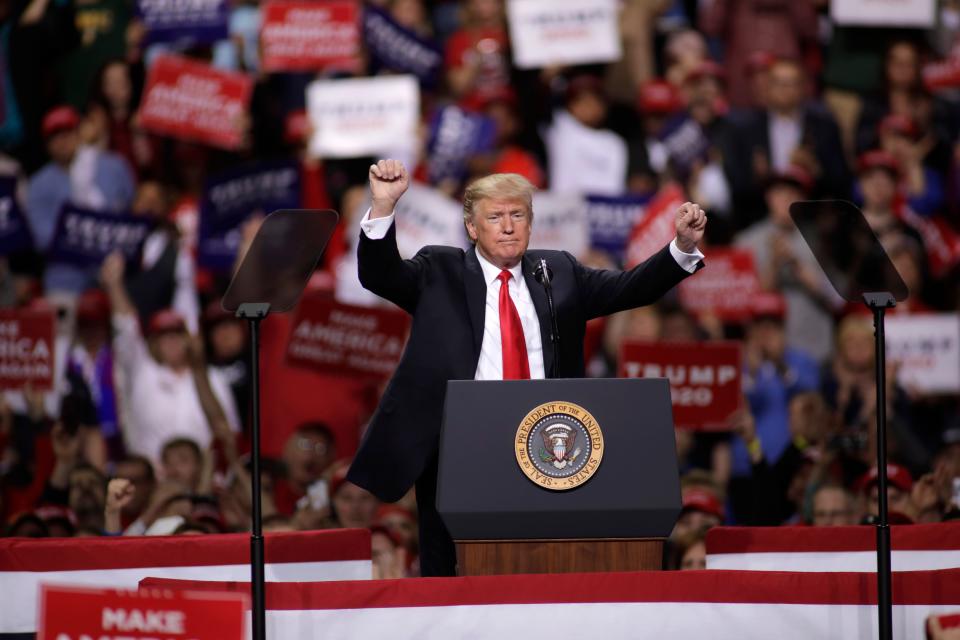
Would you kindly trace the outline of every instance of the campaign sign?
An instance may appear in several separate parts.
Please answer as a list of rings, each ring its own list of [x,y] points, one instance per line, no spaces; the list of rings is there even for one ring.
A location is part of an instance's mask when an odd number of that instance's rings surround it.
[[[614,197],[597,195],[587,195],[586,202],[591,246],[595,249],[606,252],[618,260],[623,258],[628,240],[634,227],[643,220],[647,210],[647,206],[651,199],[651,195]]]
[[[228,25],[231,3],[227,0],[136,0],[136,12],[146,29],[146,43],[172,42],[195,44],[214,42],[228,38]]]
[[[156,640],[161,639],[206,640],[245,639],[248,599],[244,594],[233,592],[196,592],[164,589],[122,590],[43,585],[40,594],[40,625],[38,631],[38,640]]]
[[[85,267],[99,267],[106,257],[115,251],[121,252],[128,262],[134,261],[139,257],[142,245],[153,226],[149,220],[127,214],[116,214],[87,210],[66,203],[61,210],[48,254],[50,263],[65,263]]]
[[[623,343],[620,351],[618,376],[630,378],[667,378],[670,382],[674,421],[677,427],[704,430],[721,430],[729,428],[730,416],[740,408],[742,395],[741,384],[741,345],[736,341],[696,342],[649,342],[628,340]]]
[[[301,178],[298,164],[294,161],[279,161],[249,165],[215,176],[207,181],[200,205],[200,217],[198,241],[198,262],[203,266],[214,269],[229,269],[233,266],[241,238],[241,225],[253,215],[267,215],[277,209],[296,209],[301,207]]]
[[[359,7],[355,0],[273,0],[263,4],[263,23],[260,36],[262,65],[266,72],[319,71],[331,66],[349,69],[356,68],[360,51]]]
[[[29,382],[37,389],[50,390],[53,382],[54,358],[55,320],[53,310],[0,309],[0,389],[19,389]]]
[[[534,220],[529,247],[535,249],[553,249],[566,251],[576,256],[584,255],[590,245],[589,225],[586,216],[586,207],[584,198],[575,194],[541,191],[535,193],[533,199]]]
[[[928,63],[923,66],[922,71],[922,75],[923,81],[927,89],[933,91],[941,89],[951,89],[960,87],[960,57],[954,51],[950,56],[945,59]]]
[[[831,18],[835,24],[846,26],[868,26],[932,28],[934,26],[937,2],[934,0],[846,0],[831,0],[830,5]]]
[[[664,130],[658,135],[666,150],[671,164],[678,173],[685,175],[689,173],[696,162],[706,160],[710,146],[710,142],[704,133],[702,127],[694,120],[686,115],[679,115],[664,125]]]
[[[925,314],[895,314],[887,316],[885,326],[887,358],[897,365],[897,381],[906,388],[926,393],[960,393],[960,316],[956,313],[929,313]]]
[[[709,267],[698,272],[696,277],[684,280],[678,287],[679,296],[682,306],[692,313],[713,313],[723,320],[733,322],[743,321],[749,312],[751,300],[761,289],[752,254],[748,249],[710,249]]]
[[[307,109],[313,131],[309,146],[310,153],[315,157],[334,158],[346,158],[380,154],[387,150],[414,149],[420,110],[419,84],[414,76],[385,76],[373,78],[358,78],[314,81],[307,87]]]
[[[306,367],[329,374],[344,375],[385,380],[392,374],[400,359],[410,324],[409,316],[401,310],[363,307],[343,304],[324,296],[309,296],[303,298],[298,306],[287,350],[287,359],[291,364]]]
[[[155,133],[229,149],[237,149],[243,141],[244,116],[252,94],[253,82],[247,74],[218,70],[207,64],[174,55],[164,55],[157,58],[150,68],[139,113],[140,122],[144,128]]]
[[[365,42],[371,65],[375,69],[382,68],[415,75],[423,86],[432,87],[437,83],[444,61],[443,53],[436,43],[426,39],[396,22],[388,12],[369,2],[364,9],[363,28]]]
[[[15,252],[28,249],[33,246],[32,235],[27,222],[18,204],[16,196],[17,180],[12,177],[0,177],[0,255],[9,255]]]
[[[618,26],[619,12],[618,0],[512,0],[507,3],[510,38],[513,48],[513,59],[518,68],[528,68],[610,62],[618,60],[622,56]]]
[[[453,104],[437,110],[430,122],[430,130],[427,146],[427,169],[429,181],[434,185],[448,179],[461,180],[467,175],[467,160],[474,155],[492,150],[497,126],[492,119],[479,114],[470,113]]]
[[[659,190],[647,206],[647,212],[632,230],[626,249],[625,266],[630,269],[660,251],[676,237],[675,219],[677,210],[685,201],[685,195],[682,188],[676,183],[669,183]],[[711,269],[713,264],[711,251]]]

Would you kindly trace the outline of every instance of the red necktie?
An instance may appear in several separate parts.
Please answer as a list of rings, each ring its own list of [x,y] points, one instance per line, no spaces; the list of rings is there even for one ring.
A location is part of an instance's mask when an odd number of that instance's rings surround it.
[[[518,312],[509,294],[509,282],[511,278],[511,272],[504,270],[497,276],[501,282],[499,297],[499,310],[504,380],[530,378],[528,358],[523,330]]]

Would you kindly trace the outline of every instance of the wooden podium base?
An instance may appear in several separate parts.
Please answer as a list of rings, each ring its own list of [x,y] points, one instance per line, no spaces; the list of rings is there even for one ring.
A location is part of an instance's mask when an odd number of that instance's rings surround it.
[[[458,576],[468,576],[515,574],[662,570],[663,541],[659,539],[581,539],[577,540],[500,540],[456,541],[458,568]]]

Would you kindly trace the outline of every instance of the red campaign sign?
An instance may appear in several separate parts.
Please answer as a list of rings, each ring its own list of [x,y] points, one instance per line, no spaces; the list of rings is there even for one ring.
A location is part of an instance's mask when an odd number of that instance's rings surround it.
[[[178,638],[194,640],[242,640],[246,637],[247,597],[240,593],[197,592],[149,589],[139,591],[66,587],[43,585],[41,593],[38,640],[172,640]]]
[[[960,58],[955,51],[951,56],[941,61],[929,63],[923,66],[922,73],[923,82],[928,90],[934,91],[940,89],[950,89],[960,87]]]
[[[221,71],[206,64],[175,55],[164,55],[157,58],[150,68],[139,113],[140,122],[144,128],[155,133],[229,149],[237,149],[242,142],[246,116],[254,81],[244,73]]]
[[[0,389],[20,389],[29,381],[38,390],[50,390],[53,383],[55,320],[53,311],[0,310]]]
[[[751,301],[761,290],[760,284],[756,271],[752,252],[747,249],[711,249],[707,261],[707,267],[698,272],[695,277],[689,278],[680,283],[678,290],[680,302],[684,308],[693,313],[713,312],[722,320],[734,322],[742,321],[748,317]]]
[[[674,422],[679,427],[702,430],[727,430],[730,416],[741,407],[741,343],[734,341],[698,342],[656,342],[626,341],[621,345],[618,376],[629,378],[666,378],[670,380]]]
[[[648,204],[646,214],[634,228],[628,241],[625,257],[627,268],[632,268],[658,252],[675,238],[676,234],[675,218],[677,209],[686,202],[684,190],[676,183],[670,183],[661,189]]]
[[[275,0],[264,4],[263,24],[260,37],[262,62],[265,71],[271,72],[294,71],[319,71],[331,66],[352,69],[358,64],[360,49],[360,14],[357,3],[353,0],[300,1],[290,0]]]
[[[287,351],[287,360],[292,364],[311,368],[325,373],[350,375],[381,380],[391,375],[400,359],[410,324],[409,315],[399,310],[361,307],[343,304],[324,296],[304,297],[299,305],[294,320]]]

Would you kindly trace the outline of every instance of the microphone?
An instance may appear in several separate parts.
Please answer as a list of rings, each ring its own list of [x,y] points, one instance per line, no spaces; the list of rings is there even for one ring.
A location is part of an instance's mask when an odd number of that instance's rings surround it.
[[[541,258],[536,265],[534,272],[534,276],[538,283],[549,289],[551,287],[553,275],[551,270],[545,259]]]
[[[541,258],[537,263],[534,270],[534,277],[545,289],[551,321],[551,335],[550,335],[554,356],[550,374],[550,377],[555,378],[559,377],[560,357],[558,322],[552,294],[552,283],[553,273],[545,259]]]

